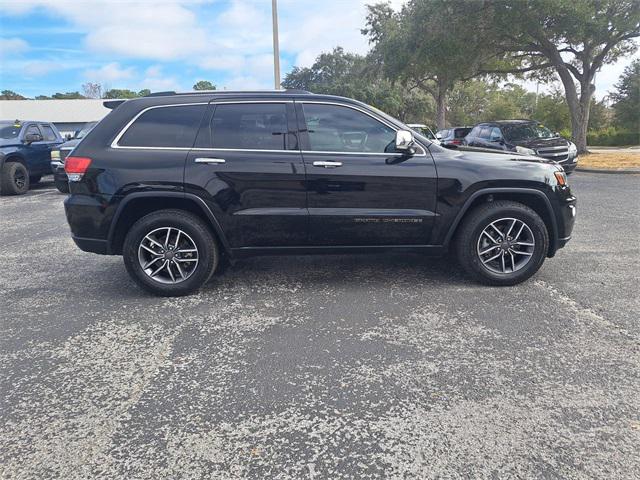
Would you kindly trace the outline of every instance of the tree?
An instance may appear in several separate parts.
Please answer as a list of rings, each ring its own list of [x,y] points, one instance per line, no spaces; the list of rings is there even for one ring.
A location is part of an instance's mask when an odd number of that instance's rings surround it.
[[[613,106],[616,125],[626,130],[636,132],[640,132],[640,60],[635,60],[632,64],[626,67],[618,82],[615,86],[616,91],[609,96],[614,102]]]
[[[27,98],[13,91],[9,90],[3,90],[0,95],[0,100],[24,100]]]
[[[82,85],[83,94],[87,98],[98,99],[102,97],[102,91],[103,91],[101,83],[88,82]]]
[[[493,30],[485,28],[487,11],[480,2],[437,0],[411,0],[397,13],[387,3],[368,6],[367,27],[361,31],[368,36],[373,47],[372,53],[389,79],[397,80],[411,89],[418,89],[431,95],[436,103],[438,128],[445,128],[446,119],[447,97],[457,82],[470,79],[482,74],[481,67],[486,68],[495,63],[500,56],[494,47]]]
[[[138,92],[138,96],[141,97],[147,96],[151,94],[151,90],[149,89],[143,89]]]
[[[205,80],[200,80],[193,85],[193,90],[199,91],[202,90],[216,90],[216,85],[209,81]]]
[[[69,92],[63,93],[58,92],[54,94],[51,98],[54,99],[84,99],[85,97],[77,91],[73,92]]]
[[[523,73],[537,71],[544,73],[555,72],[562,82],[571,120],[572,137],[580,154],[587,151],[586,140],[590,109],[595,88],[594,77],[602,67],[637,49],[633,39],[640,36],[640,3],[636,0],[522,0],[515,2],[508,0],[484,0],[483,5],[486,10],[492,13],[486,17],[491,19],[494,31],[498,35],[501,49],[508,54],[510,59],[520,63],[519,68],[504,68],[493,71],[502,72]]]
[[[433,115],[433,109],[428,99],[419,92],[411,92],[399,85],[394,85],[383,77],[371,57],[367,57],[346,52],[340,47],[336,47],[333,51],[320,54],[312,66],[307,68],[295,67],[290,73],[286,75],[282,83],[283,88],[307,90],[318,93],[350,97],[374,106],[405,121],[430,123]]]
[[[110,89],[105,92],[104,97],[106,99],[125,99],[136,98],[139,96],[138,93],[128,89]]]

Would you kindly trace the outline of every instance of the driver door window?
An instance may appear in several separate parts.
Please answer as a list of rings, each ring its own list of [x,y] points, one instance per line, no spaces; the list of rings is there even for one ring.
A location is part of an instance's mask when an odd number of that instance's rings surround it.
[[[499,128],[495,127],[494,126],[491,130],[490,135],[490,142],[498,142],[502,139],[502,135]]]
[[[37,125],[29,125],[26,130],[25,133],[25,139],[27,135],[32,134],[42,135]]]
[[[368,115],[348,107],[333,105],[304,103],[303,108],[306,121],[310,147],[311,151],[318,152],[353,153],[395,153],[395,141],[396,131]]]

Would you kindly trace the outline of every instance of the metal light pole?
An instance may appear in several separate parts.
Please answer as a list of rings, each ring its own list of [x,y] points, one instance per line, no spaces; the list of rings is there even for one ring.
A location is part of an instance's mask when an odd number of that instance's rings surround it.
[[[274,65],[274,75],[275,89],[281,89],[280,72],[279,45],[278,23],[277,6],[277,0],[272,0],[272,11],[273,33],[273,43]]]

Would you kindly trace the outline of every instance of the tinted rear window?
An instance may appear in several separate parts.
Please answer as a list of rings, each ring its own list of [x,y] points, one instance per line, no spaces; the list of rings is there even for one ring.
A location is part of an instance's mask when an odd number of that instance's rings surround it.
[[[190,105],[188,106],[173,106],[153,108],[145,112],[137,118],[120,139],[118,143],[121,146],[189,148],[193,146],[199,125],[207,105]]]
[[[286,150],[287,124],[286,107],[284,103],[240,103],[236,104],[223,104],[217,105],[211,122],[212,146],[215,148],[236,149],[273,150]]]

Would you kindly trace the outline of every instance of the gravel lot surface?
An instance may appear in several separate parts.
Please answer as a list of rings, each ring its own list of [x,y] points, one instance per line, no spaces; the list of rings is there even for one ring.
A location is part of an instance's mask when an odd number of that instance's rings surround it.
[[[569,178],[579,201],[574,239],[529,282],[512,288],[490,288],[471,283],[452,262],[407,255],[267,257],[241,261],[195,296],[177,299],[157,299],[138,290],[127,275],[121,259],[80,252],[71,241],[63,212],[62,198],[48,182],[23,197],[0,197],[0,243],[3,253],[0,299],[0,478],[123,479],[277,478],[281,479],[346,478],[551,478],[636,479],[640,477],[640,175],[604,175],[576,173]]]

